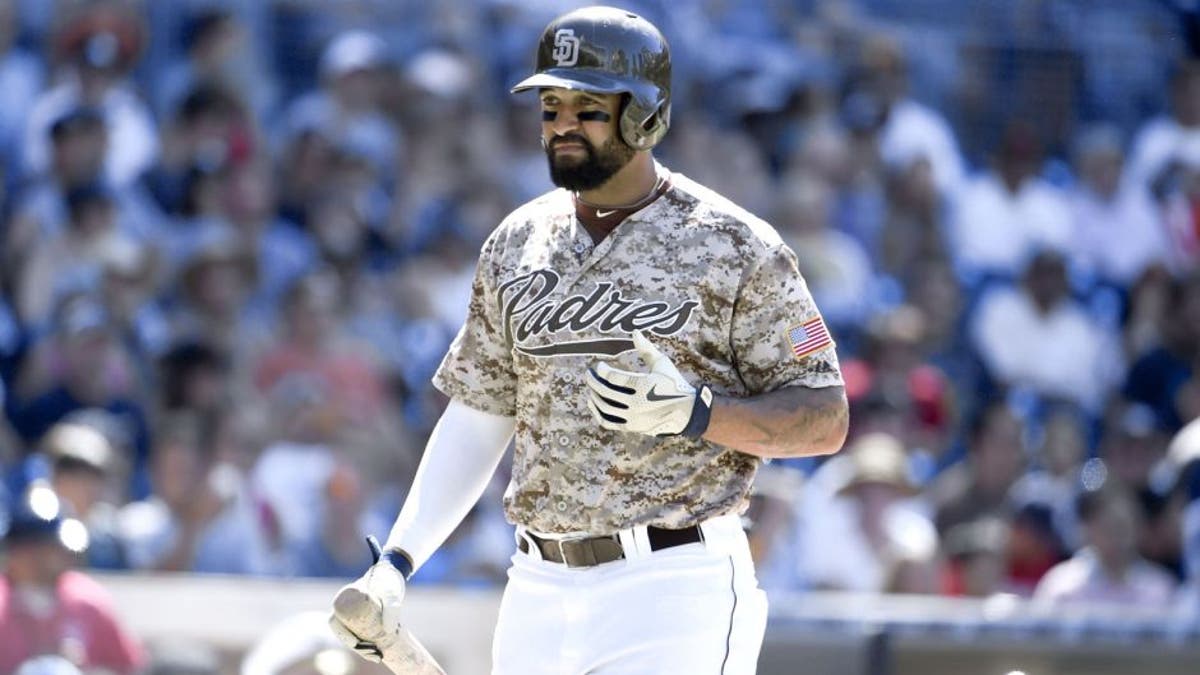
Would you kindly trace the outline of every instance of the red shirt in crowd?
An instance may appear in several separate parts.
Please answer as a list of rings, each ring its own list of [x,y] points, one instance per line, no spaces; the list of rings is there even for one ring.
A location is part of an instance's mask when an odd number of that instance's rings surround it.
[[[117,619],[108,593],[94,580],[80,572],[68,571],[60,577],[57,589],[57,604],[47,615],[40,618],[26,607],[14,593],[7,578],[0,575],[0,673],[12,673],[24,661],[37,655],[60,654],[84,669],[101,668],[120,674],[131,674],[139,670],[146,659],[141,646],[135,637],[122,628]]]

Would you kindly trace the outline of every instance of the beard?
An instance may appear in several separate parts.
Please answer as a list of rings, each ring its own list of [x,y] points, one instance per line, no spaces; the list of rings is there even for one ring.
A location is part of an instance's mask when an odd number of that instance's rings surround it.
[[[554,138],[547,146],[546,151],[551,179],[556,186],[577,192],[586,191],[598,188],[606,182],[632,159],[635,151],[614,135],[597,150],[587,139],[580,135],[572,135]],[[578,142],[584,149],[585,157],[581,159],[570,157],[557,157],[554,148],[555,143],[568,142]]]

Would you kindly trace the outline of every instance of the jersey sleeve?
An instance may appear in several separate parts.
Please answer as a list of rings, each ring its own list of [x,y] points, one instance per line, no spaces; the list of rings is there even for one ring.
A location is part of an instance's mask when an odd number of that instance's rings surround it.
[[[749,272],[736,300],[731,329],[731,342],[739,375],[752,394],[763,393],[790,386],[821,388],[843,384],[834,341],[798,268],[795,254],[786,245],[780,244],[767,251],[759,264]]]
[[[472,286],[467,319],[454,340],[433,378],[433,385],[446,395],[480,411],[506,416],[515,416],[516,376],[513,368],[511,347],[505,332],[496,288],[494,255],[497,244],[494,236],[485,243],[481,252]]]

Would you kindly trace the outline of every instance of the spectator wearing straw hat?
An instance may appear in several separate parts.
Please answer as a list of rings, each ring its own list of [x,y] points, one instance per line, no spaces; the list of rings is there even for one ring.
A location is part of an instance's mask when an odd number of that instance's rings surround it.
[[[845,590],[879,592],[935,592],[937,585],[937,571],[934,560],[938,545],[936,530],[920,504],[911,500],[919,493],[911,476],[905,448],[896,437],[884,432],[872,432],[860,436],[850,444],[845,454],[830,460],[815,475],[804,500],[800,567],[809,584],[817,587]]]

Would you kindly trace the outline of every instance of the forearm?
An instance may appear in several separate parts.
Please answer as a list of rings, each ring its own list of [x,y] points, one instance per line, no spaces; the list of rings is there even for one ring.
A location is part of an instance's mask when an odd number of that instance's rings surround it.
[[[832,454],[840,448],[846,437],[848,426],[848,407],[843,386],[820,388],[791,387],[747,398],[716,397],[713,403],[710,423],[702,438],[748,454],[766,458],[799,457]]]
[[[474,410],[456,401],[452,401],[431,435],[408,495],[384,547],[401,549],[411,557],[415,569],[419,568],[456,528],[479,498],[496,469],[515,427],[514,419]]]
[[[185,522],[180,525],[177,537],[171,549],[153,565],[154,570],[174,572],[183,571],[190,571],[194,565],[196,549],[203,525],[197,523]]]

